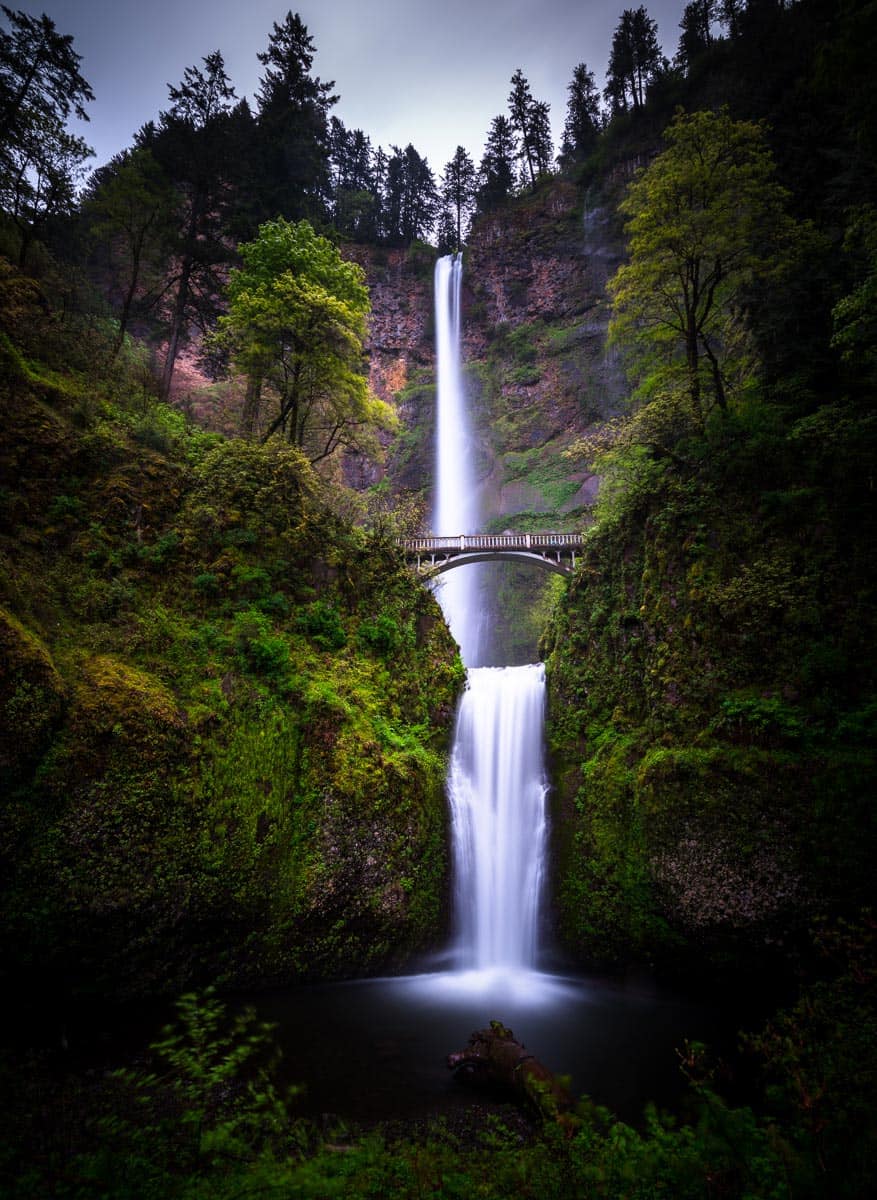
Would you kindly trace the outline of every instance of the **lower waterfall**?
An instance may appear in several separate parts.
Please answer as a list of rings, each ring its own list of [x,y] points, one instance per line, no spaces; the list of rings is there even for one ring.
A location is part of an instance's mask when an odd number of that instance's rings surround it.
[[[462,969],[531,969],[535,963],[544,856],[546,780],[542,746],[545,679],[543,664],[516,667],[471,669],[458,712],[448,783],[455,873],[456,961]]]

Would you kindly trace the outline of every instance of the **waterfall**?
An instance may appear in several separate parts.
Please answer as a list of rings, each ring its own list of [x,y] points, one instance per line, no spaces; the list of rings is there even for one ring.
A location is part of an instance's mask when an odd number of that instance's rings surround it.
[[[456,951],[458,967],[481,971],[530,969],[534,968],[544,852],[546,779],[543,754],[544,668],[542,664],[519,667],[479,667],[481,608],[476,570],[471,564],[449,571],[443,581],[438,597],[468,669],[467,685],[458,712],[448,782],[455,876]],[[460,366],[460,298],[463,262],[459,255],[438,259],[435,275],[437,370],[436,490],[433,523],[435,534],[452,536],[477,530],[479,517],[472,465],[473,445]]]
[[[461,967],[482,970],[498,967],[516,969],[531,968],[535,962],[538,909],[544,853],[546,781],[543,760],[544,665],[538,664],[519,667],[472,669],[458,712],[448,785],[454,840],[455,896],[458,930],[457,958]]]
[[[440,257],[435,267],[435,304],[437,383],[435,489],[432,529],[439,536],[453,536],[476,532],[479,524],[473,468],[473,443],[461,374],[460,347],[460,302],[462,278],[462,255]],[[460,646],[464,663],[473,665],[479,661],[480,608],[478,601],[478,572],[468,569],[449,573],[440,583],[439,598],[450,628]]]

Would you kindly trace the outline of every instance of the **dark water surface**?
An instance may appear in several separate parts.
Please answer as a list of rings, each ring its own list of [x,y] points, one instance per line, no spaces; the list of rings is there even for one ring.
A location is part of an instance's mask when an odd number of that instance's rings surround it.
[[[276,1023],[285,1080],[306,1085],[300,1111],[316,1116],[327,1113],[354,1120],[390,1120],[439,1114],[472,1103],[473,1090],[455,1081],[445,1064],[447,1053],[465,1048],[470,1033],[497,1018],[509,1027],[530,1052],[556,1073],[572,1076],[573,1094],[585,1093],[629,1120],[636,1119],[648,1099],[672,1108],[684,1087],[676,1051],[686,1039],[726,1044],[735,1030],[721,1012],[642,981],[627,984],[596,978],[494,971],[487,973],[441,973],[323,985],[267,993],[247,998],[261,1018]]]

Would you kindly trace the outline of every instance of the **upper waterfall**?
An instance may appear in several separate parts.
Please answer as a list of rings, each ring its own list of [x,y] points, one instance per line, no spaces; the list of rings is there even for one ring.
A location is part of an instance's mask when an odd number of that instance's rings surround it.
[[[437,373],[437,418],[434,505],[432,524],[434,533],[443,536],[456,536],[477,531],[480,516],[473,470],[473,439],[467,410],[461,370],[460,327],[462,255],[440,257],[436,264],[434,281],[435,300]],[[468,568],[441,582],[440,600],[449,626],[460,647],[463,660],[468,667],[479,662],[481,613],[478,594],[479,573]]]

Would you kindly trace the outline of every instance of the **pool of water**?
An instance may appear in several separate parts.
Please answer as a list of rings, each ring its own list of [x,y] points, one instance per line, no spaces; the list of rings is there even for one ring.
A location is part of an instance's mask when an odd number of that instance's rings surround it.
[[[473,1091],[455,1079],[445,1065],[448,1053],[464,1048],[471,1032],[499,1019],[552,1071],[571,1077],[574,1094],[585,1093],[630,1120],[637,1119],[647,1099],[672,1107],[680,1096],[683,1084],[676,1051],[686,1039],[714,1042],[728,1039],[729,1026],[718,1011],[665,990],[644,979],[626,983],[593,977],[495,971],[489,972],[441,972],[275,991],[248,998],[261,1018],[276,1023],[286,1080],[306,1085],[300,1110],[315,1116],[328,1113],[353,1120],[388,1120],[432,1115],[472,1103]]]

